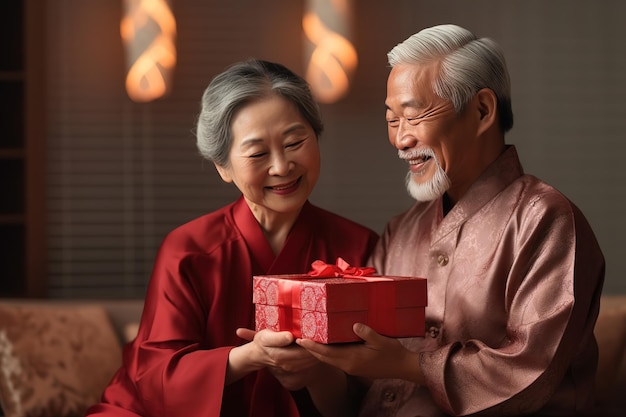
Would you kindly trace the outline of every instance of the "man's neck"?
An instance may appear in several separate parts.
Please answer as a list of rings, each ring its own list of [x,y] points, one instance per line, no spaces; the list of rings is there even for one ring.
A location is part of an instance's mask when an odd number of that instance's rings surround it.
[[[444,217],[451,211],[454,206],[455,202],[451,199],[448,193],[446,191],[443,196],[442,200],[443,208],[443,213]]]

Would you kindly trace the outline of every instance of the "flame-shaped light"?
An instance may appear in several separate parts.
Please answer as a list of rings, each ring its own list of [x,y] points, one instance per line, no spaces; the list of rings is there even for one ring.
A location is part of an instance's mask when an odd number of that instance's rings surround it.
[[[148,102],[163,96],[171,90],[171,80],[176,61],[175,39],[176,35],[176,23],[168,0],[124,0],[124,14],[120,26],[121,35],[126,49],[128,71],[125,84],[127,93],[132,100],[138,102]]]
[[[356,50],[350,42],[350,27],[351,5],[349,0],[307,0],[307,6],[303,19],[303,28],[307,52],[306,71],[306,78],[310,85],[315,98],[321,103],[333,103],[345,96],[349,90],[351,79],[356,69],[358,60]]]

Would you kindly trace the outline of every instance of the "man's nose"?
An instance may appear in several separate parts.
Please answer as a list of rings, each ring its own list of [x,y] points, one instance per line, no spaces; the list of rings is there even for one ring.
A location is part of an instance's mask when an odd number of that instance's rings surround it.
[[[393,144],[396,148],[400,150],[404,150],[409,149],[415,147],[418,141],[412,130],[408,124],[406,120],[401,120],[397,129],[395,133],[395,137],[393,140]]]

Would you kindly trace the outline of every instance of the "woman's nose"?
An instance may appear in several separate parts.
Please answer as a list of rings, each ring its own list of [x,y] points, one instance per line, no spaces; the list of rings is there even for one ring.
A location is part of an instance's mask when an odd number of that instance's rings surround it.
[[[272,156],[271,165],[269,170],[269,174],[272,175],[283,176],[288,174],[292,165],[291,161],[287,158],[285,154],[281,153],[278,153]]]

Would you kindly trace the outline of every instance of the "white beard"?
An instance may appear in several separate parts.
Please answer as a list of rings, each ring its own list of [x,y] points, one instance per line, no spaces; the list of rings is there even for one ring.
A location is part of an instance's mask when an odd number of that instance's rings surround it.
[[[416,200],[420,202],[425,202],[434,200],[442,196],[450,188],[450,181],[446,173],[440,166],[436,158],[432,157],[436,165],[436,171],[432,178],[426,182],[422,183],[418,183],[413,180],[413,173],[409,171],[406,177],[406,185],[408,193]]]

